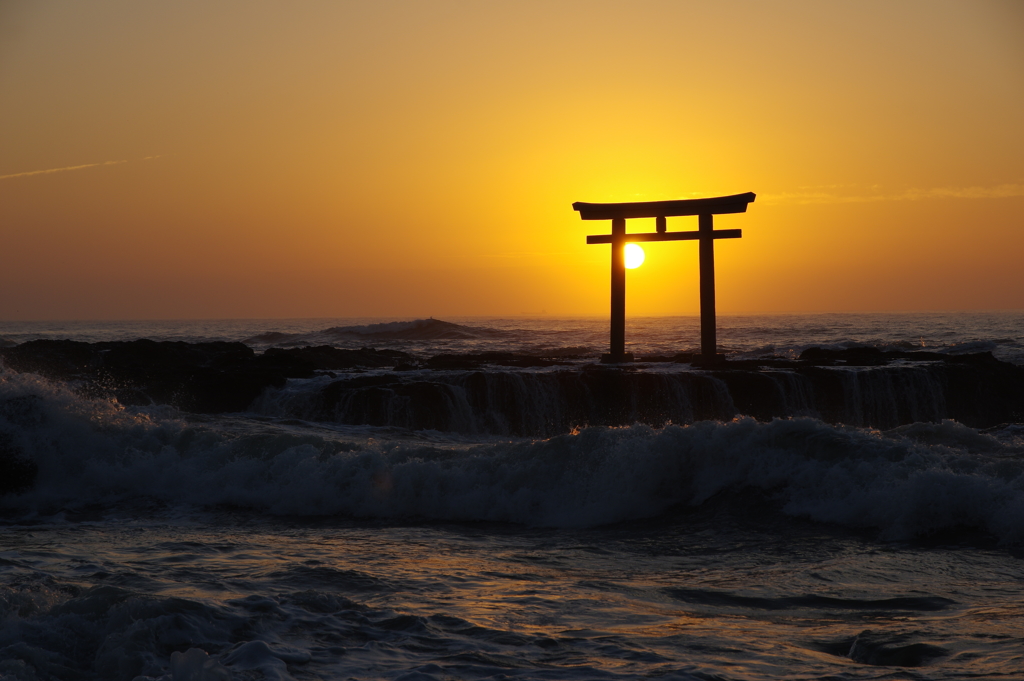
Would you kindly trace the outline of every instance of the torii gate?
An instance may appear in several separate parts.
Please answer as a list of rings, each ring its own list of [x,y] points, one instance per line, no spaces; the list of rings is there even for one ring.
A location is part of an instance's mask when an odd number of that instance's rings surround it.
[[[612,235],[588,235],[587,244],[612,244],[611,269],[611,313],[610,354],[601,360],[613,362],[631,361],[632,356],[625,353],[625,269],[624,248],[628,242],[699,240],[700,311],[701,315],[701,348],[702,362],[712,362],[721,357],[717,353],[714,272],[714,238],[741,238],[741,229],[713,230],[713,215],[746,212],[748,204],[755,200],[756,195],[750,192],[731,196],[686,200],[601,204],[578,202],[571,204],[583,220],[612,220]],[[667,232],[667,217],[699,215],[698,231],[678,232]],[[656,217],[656,233],[626,234],[625,219]]]

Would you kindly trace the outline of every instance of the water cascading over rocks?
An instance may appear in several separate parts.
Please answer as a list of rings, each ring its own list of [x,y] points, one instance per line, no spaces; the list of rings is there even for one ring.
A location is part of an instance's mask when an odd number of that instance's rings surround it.
[[[319,421],[497,435],[550,436],[584,426],[614,426],[644,423],[654,425],[730,419],[743,414],[762,420],[784,417],[813,417],[832,423],[885,429],[920,421],[956,420],[974,427],[986,427],[1020,419],[1024,406],[1024,369],[996,361],[984,353],[948,361],[892,366],[794,366],[790,368],[660,372],[589,368],[541,372],[489,371],[449,371],[350,377],[302,390],[268,391],[253,407],[264,414]]]
[[[371,349],[341,350],[332,347],[272,348],[258,355],[242,343],[32,341],[0,351],[6,370],[34,373],[73,384],[78,391],[131,405],[168,404],[193,413],[256,412],[267,416],[296,418],[312,421],[490,435],[547,437],[588,426],[685,424],[705,420],[729,420],[742,414],[761,420],[806,416],[832,423],[885,429],[915,422],[952,419],[972,427],[982,428],[1024,419],[1024,367],[998,361],[988,353],[954,356],[920,352],[884,352],[865,347],[846,350],[809,349],[797,360],[774,358],[728,362],[703,369],[692,368],[684,355],[640,361],[626,368],[501,353],[438,356],[423,362],[404,352]]]

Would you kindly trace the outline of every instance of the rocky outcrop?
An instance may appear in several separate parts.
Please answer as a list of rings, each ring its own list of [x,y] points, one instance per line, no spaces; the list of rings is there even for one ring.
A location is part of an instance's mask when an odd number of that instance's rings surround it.
[[[329,347],[307,347],[284,350],[273,348],[258,356],[243,343],[221,342],[192,343],[144,341],[89,343],[65,340],[36,340],[0,350],[0,356],[8,369],[39,374],[52,379],[76,382],[80,390],[91,395],[111,397],[126,405],[169,404],[191,412],[214,413],[243,411],[267,389],[283,387],[289,378],[310,378],[319,370],[390,366],[410,358],[406,353],[383,350],[341,350]]]
[[[913,422],[952,419],[980,428],[1024,420],[1024,368],[995,360],[990,354],[889,358],[883,353],[838,353],[834,355],[811,354],[810,359],[727,362],[708,370],[664,372],[640,363],[628,368],[591,365],[540,372],[511,371],[493,365],[485,369],[471,360],[445,357],[443,362],[426,362],[438,371],[395,372],[383,375],[346,377],[310,391],[269,392],[256,406],[262,413],[320,421],[502,435],[548,436],[568,431],[577,426],[682,423],[747,415],[766,421],[777,417],[810,416],[829,422],[886,429]]]
[[[656,361],[681,363],[693,358],[676,355],[615,367],[499,352],[436,356],[422,362],[398,350],[344,350],[326,346],[268,350],[259,356],[243,343],[123,342],[91,343],[39,340],[0,350],[6,368],[71,382],[84,393],[114,398],[126,405],[169,404],[191,412],[214,413],[254,410],[269,415],[330,422],[505,435],[550,436],[581,426],[680,423],[747,415],[763,420],[779,417],[810,416],[829,422],[885,429],[917,421],[952,419],[977,428],[1024,421],[1024,368],[996,360],[990,353],[955,356],[918,352],[884,352],[866,347],[843,350],[808,349],[798,360],[775,358],[723,362],[704,367],[667,370]],[[318,376],[331,376],[335,381],[312,381],[282,391],[288,380]],[[363,369],[389,369],[363,375]]]

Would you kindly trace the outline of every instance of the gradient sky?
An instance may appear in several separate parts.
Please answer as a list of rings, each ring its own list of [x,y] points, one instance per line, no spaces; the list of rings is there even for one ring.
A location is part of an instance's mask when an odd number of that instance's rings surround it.
[[[0,319],[256,318],[337,316],[604,315],[608,312],[609,247],[585,245],[585,235],[610,231],[610,223],[580,221],[572,202],[641,201],[756,192],[747,214],[718,217],[716,227],[743,229],[744,238],[716,244],[719,313],[1024,309],[1024,2],[366,2],[0,2]],[[628,274],[627,315],[697,314],[697,243],[646,244],[647,263]],[[669,218],[669,230],[696,229],[696,218]],[[629,221],[629,231],[653,231],[653,220]]]

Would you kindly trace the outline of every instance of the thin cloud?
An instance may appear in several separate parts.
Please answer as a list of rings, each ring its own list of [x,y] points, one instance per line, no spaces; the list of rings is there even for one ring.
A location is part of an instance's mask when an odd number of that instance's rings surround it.
[[[846,195],[823,192],[794,192],[775,194],[758,194],[758,200],[771,204],[823,204],[846,203],[864,203],[894,201],[911,201],[941,198],[981,199],[1019,197],[1024,196],[1024,184],[1003,184],[989,187],[950,187],[926,189],[912,189],[894,194],[876,194]]]
[[[50,174],[64,172],[93,167],[115,165],[127,163],[127,160],[119,160],[117,161],[108,161],[101,163],[95,163],[64,167],[17,173],[0,176],[0,180],[22,177]]]
[[[527,258],[553,256],[568,256],[574,254],[570,252],[513,252],[509,253],[485,253],[480,255],[480,257],[500,258],[504,259],[513,258]]]

